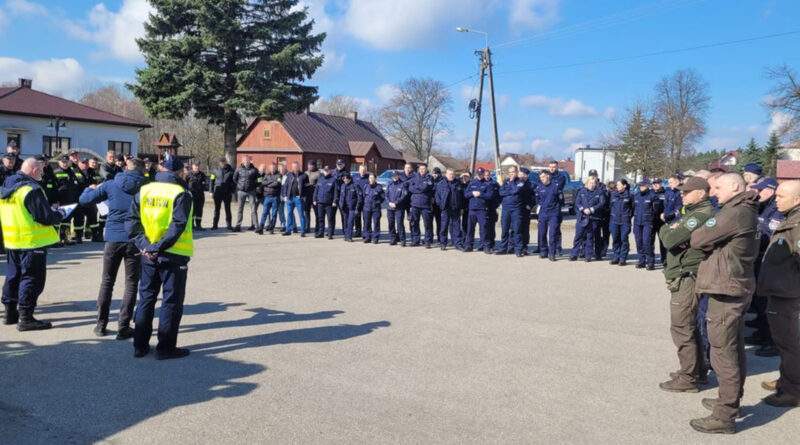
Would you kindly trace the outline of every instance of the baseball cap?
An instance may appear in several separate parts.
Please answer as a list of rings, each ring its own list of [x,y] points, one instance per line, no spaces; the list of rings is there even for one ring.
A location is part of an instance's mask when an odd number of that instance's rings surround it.
[[[762,173],[762,167],[759,165],[755,163],[750,163],[746,165],[742,171],[759,175],[763,174]]]
[[[163,162],[163,167],[169,171],[178,171],[184,168],[184,164],[180,158],[172,156]]]
[[[649,179],[645,178],[646,179],[642,179],[638,184],[640,186],[646,185],[650,185],[651,183],[651,181]]]
[[[395,170],[393,170],[391,176],[394,177],[399,177],[399,171]]]
[[[434,167],[432,171],[435,174],[441,174],[441,169],[438,167]]]
[[[759,190],[769,189],[776,190],[778,187],[778,183],[776,179],[769,177],[763,179],[751,187],[755,190]]]
[[[588,173],[589,176],[598,176],[598,174],[597,170],[593,169],[590,169]]]
[[[483,175],[485,173],[485,169],[481,167],[479,167],[476,171],[476,175]]]
[[[343,160],[339,159],[336,162],[337,167],[339,165],[343,165],[346,163]]]
[[[684,184],[677,187],[677,190],[682,191],[688,192],[698,190],[702,190],[708,192],[710,188],[709,184],[705,179],[698,176],[694,176],[687,179]]]
[[[530,170],[524,167],[522,167],[521,169],[520,167],[520,172],[524,173],[524,174],[528,175],[530,174]]]

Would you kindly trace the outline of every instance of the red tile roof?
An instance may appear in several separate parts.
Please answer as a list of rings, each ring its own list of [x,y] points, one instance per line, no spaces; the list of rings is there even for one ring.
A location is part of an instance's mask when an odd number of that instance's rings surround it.
[[[375,144],[374,142],[366,141],[349,141],[348,146],[349,144],[350,154],[353,156],[360,156],[358,157],[366,156]]]
[[[5,114],[31,116],[49,118],[55,116],[59,116],[69,120],[93,122],[142,128],[147,128],[151,126],[131,119],[48,94],[26,87],[0,88],[0,113]]]
[[[778,179],[800,179],[800,161],[783,160],[779,160],[777,163],[777,173],[776,175]]]
[[[402,154],[394,149],[371,122],[360,120],[356,121],[351,117],[341,117],[312,112],[310,113],[292,113],[284,115],[282,125],[303,152],[329,154],[347,156],[354,156],[351,152],[351,142],[363,143],[368,142],[374,143],[381,157],[386,159],[403,160]],[[237,143],[241,143],[262,119],[257,118],[248,127]],[[360,144],[359,150],[364,148]]]

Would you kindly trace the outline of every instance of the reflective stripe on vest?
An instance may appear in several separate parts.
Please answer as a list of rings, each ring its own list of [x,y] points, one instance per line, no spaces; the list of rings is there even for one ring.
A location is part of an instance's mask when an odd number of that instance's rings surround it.
[[[179,185],[159,182],[143,185],[140,191],[140,219],[146,235],[151,244],[159,241],[165,236],[172,221],[174,201],[179,195],[187,191]],[[166,250],[166,252],[189,257],[193,256],[192,226],[193,212],[193,207],[188,216],[186,227],[175,244]]]
[[[54,227],[43,225],[35,221],[24,205],[24,201],[27,195],[33,190],[31,186],[26,185],[19,188],[6,199],[0,199],[0,219],[2,226],[3,240],[7,249],[34,249],[44,247],[59,242],[59,237]]]

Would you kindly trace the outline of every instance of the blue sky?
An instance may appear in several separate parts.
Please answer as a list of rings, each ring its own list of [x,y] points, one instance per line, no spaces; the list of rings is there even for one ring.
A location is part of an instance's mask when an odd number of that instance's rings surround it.
[[[649,97],[657,80],[679,69],[694,68],[708,81],[711,100],[707,134],[697,150],[735,148],[753,137],[763,143],[773,122],[782,116],[770,116],[760,103],[772,85],[764,69],[781,64],[800,68],[800,34],[644,58],[545,70],[539,68],[658,52],[800,30],[800,2],[789,0],[676,0],[636,1],[610,0],[303,0],[319,28],[330,35],[323,48],[327,62],[311,82],[319,86],[321,97],[339,93],[359,99],[367,107],[380,107],[392,91],[392,85],[411,76],[431,77],[450,85],[478,72],[473,50],[483,46],[483,36],[455,32],[456,25],[487,31],[494,54],[499,133],[503,150],[566,158],[577,145],[596,144],[615,127],[613,119],[635,100]],[[34,87],[73,98],[98,85],[131,81],[141,58],[133,40],[138,35],[149,8],[145,0],[68,0],[0,0],[0,82],[23,76],[34,78]],[[472,139],[473,123],[468,117],[467,101],[476,94],[477,75],[450,87],[453,101],[449,132],[439,137],[436,148],[462,155]],[[492,141],[488,118],[482,122],[481,154],[489,154]]]

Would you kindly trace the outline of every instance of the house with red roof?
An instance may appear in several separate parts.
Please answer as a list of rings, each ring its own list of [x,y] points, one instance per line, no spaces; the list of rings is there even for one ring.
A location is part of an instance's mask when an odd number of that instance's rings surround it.
[[[735,170],[737,164],[740,156],[740,151],[728,151],[719,159],[713,162],[709,166],[709,170],[714,170],[712,169],[719,168],[728,171]]]
[[[778,181],[781,182],[789,180],[796,180],[800,179],[800,160],[777,160],[776,176]]]
[[[0,144],[15,144],[20,147],[22,156],[44,155],[55,157],[73,150],[85,152],[102,158],[107,150],[114,150],[121,153],[137,156],[139,131],[150,126],[144,123],[35,90],[30,79],[19,79],[19,84],[14,87],[0,88]]]
[[[327,165],[334,169],[337,160],[343,160],[349,170],[356,170],[358,165],[365,164],[368,170],[377,174],[389,169],[402,169],[405,161],[402,153],[394,148],[371,122],[358,119],[357,113],[353,113],[348,117],[335,116],[313,112],[285,114],[282,120],[267,120],[258,118],[249,124],[246,130],[237,141],[237,165],[245,154],[251,156],[254,165],[275,163],[288,165],[295,161],[299,162],[304,169],[308,162],[314,160],[320,168]]]

